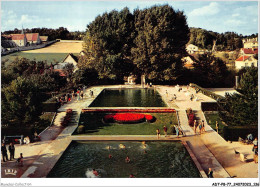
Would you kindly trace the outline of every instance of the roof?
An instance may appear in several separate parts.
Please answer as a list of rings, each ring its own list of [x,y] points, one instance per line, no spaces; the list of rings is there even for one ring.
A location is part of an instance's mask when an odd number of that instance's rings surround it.
[[[63,62],[68,58],[66,57],[70,56],[74,59],[77,64],[78,60],[78,57],[74,55],[71,53],[69,53],[64,59],[62,62]]]
[[[243,56],[241,56],[237,59],[235,60],[238,61],[244,61],[248,59],[249,58],[251,57],[249,56],[241,55]]]
[[[254,54],[254,53],[253,49],[249,48],[242,48],[242,50],[244,53],[245,54]]]
[[[39,34],[40,33],[27,33],[25,34],[26,36],[27,41],[37,41]]]
[[[12,41],[13,40],[23,40],[25,36],[23,35],[25,34],[11,34]]]
[[[40,36],[41,41],[45,42],[46,41],[48,40],[48,36]]]
[[[63,77],[67,76],[66,75],[63,71],[64,70],[58,69],[53,69],[54,72],[59,72],[59,75]]]

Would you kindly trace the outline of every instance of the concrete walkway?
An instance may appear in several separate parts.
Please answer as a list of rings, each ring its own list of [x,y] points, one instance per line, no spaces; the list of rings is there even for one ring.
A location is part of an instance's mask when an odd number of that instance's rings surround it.
[[[183,89],[179,93],[175,86],[158,86],[158,90],[163,97],[170,98],[175,94],[177,95],[177,100],[173,100],[178,107],[178,111],[182,117],[181,118],[181,125],[183,129],[187,129],[188,133],[194,134],[193,128],[192,130],[187,123],[187,116],[185,116],[185,110],[192,108],[198,118],[205,121],[205,127],[206,133],[199,135],[197,132],[196,136],[190,137],[190,144],[194,153],[202,166],[206,171],[209,166],[213,169],[215,175],[217,170],[221,172],[217,174],[220,177],[225,176],[223,170],[218,169],[220,164],[223,167],[230,177],[245,178],[258,178],[258,164],[253,163],[253,158],[252,145],[244,145],[237,142],[229,143],[226,141],[216,132],[208,125],[204,115],[201,109],[201,102],[204,101],[212,102],[216,102],[216,101],[200,93],[196,94],[194,88],[188,88],[188,90],[186,86],[179,86]],[[212,154],[216,159],[214,162],[214,158],[210,157],[210,159],[205,155],[201,149],[202,147],[207,148]],[[235,154],[235,150],[247,156],[247,161],[243,162],[240,159],[240,154]],[[192,93],[198,98],[197,102],[196,100],[191,101],[187,93]],[[221,89],[221,92],[230,91],[230,89]],[[199,142],[197,146],[191,143],[193,142]],[[171,100],[167,102],[171,104]]]

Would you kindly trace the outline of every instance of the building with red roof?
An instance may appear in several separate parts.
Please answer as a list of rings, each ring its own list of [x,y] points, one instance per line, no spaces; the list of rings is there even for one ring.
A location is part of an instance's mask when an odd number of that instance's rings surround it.
[[[40,38],[39,33],[28,33],[24,34],[16,34],[4,35],[3,37],[7,40],[11,40],[18,46],[27,46],[33,44],[39,44],[41,43],[41,39]]]
[[[239,70],[240,69],[245,68],[243,67],[248,67],[253,66],[257,67],[257,58],[256,60],[253,56],[243,55],[241,56],[237,59],[236,58],[235,65],[235,69]]]

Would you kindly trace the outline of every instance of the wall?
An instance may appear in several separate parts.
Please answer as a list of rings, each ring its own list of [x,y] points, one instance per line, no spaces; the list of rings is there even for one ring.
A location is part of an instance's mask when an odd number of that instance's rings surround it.
[[[12,53],[20,51],[24,51],[38,49],[43,48],[52,44],[58,41],[55,40],[53,41],[47,42],[43,44],[31,46],[22,47],[18,47],[12,48],[9,50],[1,53],[1,56],[7,55]]]

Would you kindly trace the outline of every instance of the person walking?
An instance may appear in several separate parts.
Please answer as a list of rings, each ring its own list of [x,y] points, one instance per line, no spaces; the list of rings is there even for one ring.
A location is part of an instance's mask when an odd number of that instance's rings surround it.
[[[163,128],[165,136],[166,138],[167,134],[167,127],[165,125]]]
[[[83,89],[80,93],[81,98],[83,101],[83,94],[84,96],[83,92],[84,94]]]
[[[216,122],[216,129],[217,133],[219,133],[218,128],[219,130],[219,125],[217,120]]]
[[[160,129],[157,129],[156,131],[157,135],[157,139],[161,138],[160,137]]]
[[[4,143],[2,143],[1,150],[3,162],[6,162],[8,159],[7,151],[6,147]],[[5,161],[5,159],[6,159],[6,160]]]
[[[213,176],[213,172],[211,168],[209,168],[207,176],[209,177],[207,178],[215,178]]]
[[[194,131],[196,135],[196,131],[198,124],[197,120],[194,120]]]
[[[202,122],[199,122],[199,132],[201,136],[202,130]]]
[[[11,142],[8,148],[9,150],[10,156],[10,160],[14,159],[15,149],[15,148],[12,142]]]
[[[179,137],[179,129],[177,125],[174,125],[177,137]]]
[[[205,123],[203,119],[201,123],[202,125],[202,132],[205,132]]]
[[[20,153],[20,156],[17,160],[18,164],[22,166],[23,166],[23,155],[24,154]]]

